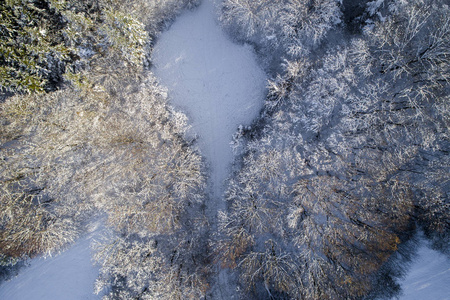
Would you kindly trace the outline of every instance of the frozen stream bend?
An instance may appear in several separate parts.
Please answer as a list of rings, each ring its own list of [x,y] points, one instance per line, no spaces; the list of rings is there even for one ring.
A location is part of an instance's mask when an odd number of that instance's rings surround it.
[[[191,134],[198,134],[201,151],[209,161],[212,171],[210,182],[214,184],[215,203],[211,203],[211,212],[220,208],[217,205],[223,202],[220,196],[222,192],[222,183],[228,174],[227,167],[234,158],[228,143],[239,124],[249,124],[257,115],[262,106],[264,96],[265,76],[256,63],[255,58],[250,48],[236,45],[227,39],[216,22],[213,0],[205,0],[199,8],[191,12],[184,12],[167,32],[163,33],[155,48],[154,57],[154,72],[169,89],[169,94],[175,107],[189,115],[192,128]],[[98,274],[98,267],[92,265],[90,244],[96,231],[81,239],[66,251],[49,259],[37,258],[30,261],[30,266],[21,270],[18,276],[0,284],[0,299],[21,300],[100,299],[102,295],[93,295],[94,282]]]
[[[217,226],[216,218],[218,211],[226,208],[223,197],[224,189],[224,181],[230,174],[230,166],[234,157],[230,144],[232,137],[239,125],[249,125],[258,115],[263,106],[265,94],[266,76],[257,64],[255,55],[250,47],[235,44],[226,37],[217,21],[216,6],[220,0],[203,0],[199,8],[182,14],[169,29],[161,35],[154,48],[152,56],[153,72],[168,89],[170,104],[187,115],[191,126],[187,136],[198,136],[198,144],[201,153],[207,160],[209,167],[208,183],[211,193],[206,212],[213,229]],[[211,289],[213,299],[236,299],[234,292],[236,287],[233,278],[225,269],[218,273],[216,284]]]
[[[266,76],[257,64],[255,55],[250,47],[235,44],[226,37],[217,21],[215,8],[217,3],[213,0],[204,0],[198,9],[186,12],[177,19],[170,29],[163,33],[154,48],[152,56],[153,67],[152,71],[168,89],[170,103],[177,109],[187,114],[191,128],[188,134],[197,135],[200,150],[209,163],[210,171],[209,183],[212,190],[212,202],[208,206],[212,218],[217,210],[224,208],[224,202],[222,198],[223,188],[223,183],[229,174],[229,167],[234,158],[230,145],[231,140],[239,125],[249,125],[258,115],[263,105],[265,93]]]

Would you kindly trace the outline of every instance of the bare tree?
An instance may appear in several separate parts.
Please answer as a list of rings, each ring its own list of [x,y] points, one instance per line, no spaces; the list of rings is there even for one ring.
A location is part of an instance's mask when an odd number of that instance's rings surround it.
[[[239,0],[223,1],[221,19],[225,27],[238,39],[244,39],[245,41],[254,43],[257,47],[265,49],[264,52],[283,55],[288,55],[292,57],[301,57],[308,53],[311,48],[318,45],[328,31],[340,23],[341,12],[339,6],[339,1],[331,0],[309,1],[295,0],[259,1]]]

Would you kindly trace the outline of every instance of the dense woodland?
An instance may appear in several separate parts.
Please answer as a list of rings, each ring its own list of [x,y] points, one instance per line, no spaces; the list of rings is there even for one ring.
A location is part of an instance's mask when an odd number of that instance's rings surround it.
[[[206,289],[205,254],[198,249],[205,249],[205,222],[202,211],[205,199],[203,191],[205,183],[203,161],[183,137],[188,118],[167,106],[167,92],[148,71],[152,41],[181,10],[195,7],[196,2],[188,1],[18,1],[1,2],[1,68],[9,77],[1,76],[4,99],[1,104],[0,231],[0,257],[4,270],[29,257],[59,251],[77,239],[93,219],[106,217],[104,239],[97,242],[95,258],[102,267],[96,286],[96,291],[106,291],[105,299],[156,298],[180,299],[187,298],[200,298]],[[59,27],[55,32],[52,22],[56,22]]]
[[[224,0],[220,7],[220,22],[231,40],[252,45],[270,79],[264,109],[251,127],[238,129],[232,142],[237,157],[228,181],[225,199],[228,210],[218,212],[218,231],[204,211],[210,202],[206,187],[208,175],[204,160],[185,135],[188,118],[168,105],[167,91],[150,72],[152,47],[159,35],[183,10],[196,8],[200,1],[192,0],[8,0],[0,3],[0,261],[2,274],[31,257],[63,251],[81,235],[92,220],[104,219],[106,236],[97,242],[95,258],[101,268],[95,292],[106,292],[105,299],[190,299],[215,298],[212,288],[221,269],[238,278],[241,299],[371,299],[394,296],[399,288],[395,281],[402,274],[404,261],[414,252],[413,235],[422,229],[434,248],[450,256],[449,150],[450,94],[450,8],[445,0],[384,0],[372,1],[308,0]]]
[[[224,1],[222,18],[226,27],[237,39],[251,42],[259,51],[269,72],[274,70],[263,115],[251,129],[243,129],[236,134],[235,146],[243,157],[230,181],[226,198],[230,210],[221,214],[222,239],[218,243],[225,265],[237,269],[243,285],[254,298],[335,299],[355,299],[367,296],[374,297],[374,290],[388,295],[396,289],[388,277],[402,270],[385,270],[396,267],[393,256],[419,225],[437,248],[449,254],[449,107],[450,9],[443,1],[374,1],[366,4],[367,10],[355,20],[344,22],[345,4],[331,0],[305,1]]]

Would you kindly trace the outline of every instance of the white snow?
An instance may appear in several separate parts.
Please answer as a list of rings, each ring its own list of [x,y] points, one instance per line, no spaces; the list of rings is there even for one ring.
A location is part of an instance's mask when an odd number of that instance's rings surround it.
[[[4,282],[0,285],[0,299],[11,300],[88,300],[101,299],[101,295],[97,295],[93,294],[95,281],[99,271],[98,267],[94,266],[91,260],[92,255],[90,245],[93,239],[99,232],[95,231],[82,238],[66,251],[52,257],[46,259],[42,257],[31,260],[29,266],[21,270],[17,276],[8,281]]]
[[[218,23],[215,7],[217,3],[212,0],[204,0],[200,7],[194,11],[184,13],[160,38],[155,45],[152,56],[153,72],[168,89],[171,103],[174,107],[188,115],[191,127],[189,135],[197,135],[200,150],[209,163],[210,170],[209,181],[213,197],[208,205],[208,213],[213,228],[217,212],[226,208],[222,197],[224,190],[223,182],[230,174],[230,165],[234,159],[230,143],[239,125],[249,125],[258,115],[263,106],[266,87],[266,76],[257,63],[255,54],[250,47],[235,44],[226,37]],[[217,279],[217,284],[212,287],[213,299],[232,299],[237,298],[232,277],[227,270],[220,270]]]
[[[376,0],[367,3],[367,9],[370,15],[372,16],[376,14],[377,12],[377,11],[384,2],[384,0]]]
[[[216,211],[220,208],[221,196],[223,192],[223,182],[229,174],[229,166],[233,159],[233,155],[230,145],[233,133],[237,130],[238,124],[249,125],[257,116],[263,105],[266,82],[266,76],[257,63],[255,55],[250,47],[235,44],[226,37],[217,21],[215,7],[216,3],[212,0],[204,0],[200,7],[193,11],[187,12],[180,16],[168,31],[164,32],[155,45],[152,57],[154,66],[152,70],[164,86],[168,87],[171,104],[188,115],[192,126],[190,134],[197,134],[201,152],[207,159],[212,172],[210,182],[213,186],[213,193],[217,205],[212,205]]]
[[[444,255],[430,248],[428,244],[424,239],[418,251],[418,257],[414,260],[406,277],[402,280],[401,285],[403,294],[398,298],[401,300],[450,300],[450,260]]]

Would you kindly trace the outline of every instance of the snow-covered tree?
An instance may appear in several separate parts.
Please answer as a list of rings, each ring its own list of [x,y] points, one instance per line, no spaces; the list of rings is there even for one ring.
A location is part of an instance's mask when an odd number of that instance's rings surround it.
[[[341,16],[340,1],[334,0],[316,0],[312,1],[296,0],[260,1],[238,0],[223,1],[221,20],[227,30],[237,39],[253,43],[265,55],[297,57],[305,56],[313,48],[319,44],[328,31],[340,23]]]
[[[441,2],[430,5],[412,1],[403,2],[384,19],[367,28],[363,35],[330,48],[323,57],[302,58],[283,62],[283,72],[269,83],[269,93],[260,131],[245,142],[244,154],[235,178],[230,179],[227,197],[229,208],[220,215],[222,239],[217,242],[217,251],[222,255],[223,265],[236,269],[240,273],[242,285],[250,288],[245,297],[264,297],[304,299],[360,299],[373,290],[400,244],[409,238],[417,220],[434,240],[437,248],[448,252],[449,213],[448,198],[448,178],[443,170],[448,168],[448,89],[448,7]]]
[[[384,182],[368,177],[353,180],[344,162],[330,153],[316,148],[302,154],[294,150],[303,142],[293,144],[285,141],[282,150],[271,149],[248,155],[236,179],[230,181],[227,198],[230,206],[229,212],[221,213],[221,232],[225,235],[218,245],[218,251],[222,256],[224,265],[236,268],[240,271],[242,284],[261,297],[261,293],[284,294],[291,298],[315,299],[358,298],[370,291],[373,278],[379,268],[396,249],[400,241],[398,232],[407,226],[413,204],[410,198],[410,189],[394,181]],[[260,148],[268,146],[262,142]],[[341,165],[339,171],[334,168]]]
[[[68,90],[42,96],[32,95],[27,97],[15,96],[6,100],[1,106],[2,127],[1,134],[1,154],[0,185],[2,190],[1,235],[1,253],[9,256],[20,257],[24,255],[31,256],[56,250],[73,241],[81,228],[81,223],[91,207],[82,184],[84,176],[82,165],[89,153],[85,138],[89,127],[75,112],[82,111],[83,106],[76,94]]]
[[[14,96],[2,104],[2,135],[0,186],[2,190],[0,234],[1,255],[8,257],[20,257],[53,252],[74,241],[91,214],[104,212],[107,216],[107,224],[111,229],[110,239],[100,242],[98,258],[102,265],[102,274],[98,287],[112,286],[112,294],[135,295],[140,293],[154,297],[166,291],[180,295],[205,293],[207,269],[203,270],[205,234],[202,212],[204,182],[201,157],[188,146],[182,137],[185,129],[186,117],[171,110],[166,103],[166,92],[149,76],[149,81],[142,85],[122,92],[119,97],[110,95],[107,102],[99,101],[96,94],[82,97],[79,92],[69,89],[44,95],[29,95],[24,102],[24,96]],[[137,252],[148,258],[150,246],[155,252],[155,259],[167,262],[156,266],[162,270],[156,277],[145,277],[139,286],[135,276],[151,271],[149,265],[141,264],[131,254]],[[162,290],[147,289],[152,283],[160,286]],[[133,268],[127,276],[123,276],[124,268]],[[128,263],[119,263],[128,259]]]
[[[14,0],[10,1],[1,1],[0,6],[1,21],[0,28],[0,92],[41,92],[51,84],[55,85],[54,79],[61,76],[61,64],[69,59],[72,52],[64,44],[59,28],[59,14],[50,8],[49,1],[41,1]]]
[[[53,0],[11,0],[0,3],[1,20],[0,29],[0,92],[5,93],[50,91],[62,86],[62,82],[67,81],[80,85],[96,85],[108,89],[108,75],[113,76],[118,74],[131,76],[139,71],[151,50],[151,39],[158,35],[168,21],[169,22],[185,7],[191,8],[198,4],[199,0],[183,0],[148,1],[134,0],[120,1],[98,0],[67,1]]]
[[[204,181],[202,158],[188,146],[182,137],[184,133],[186,120],[184,116],[170,111],[166,104],[165,91],[157,86],[155,82],[151,82],[148,86],[135,93],[124,95],[125,99],[114,104],[97,125],[93,138],[100,153],[97,160],[90,169],[92,179],[88,183],[87,189],[94,195],[96,207],[107,214],[108,225],[112,231],[109,238],[99,242],[97,260],[102,265],[101,274],[97,286],[98,291],[111,286],[111,293],[106,297],[127,299],[131,297],[181,299],[186,297],[197,298],[204,294],[207,286],[206,274],[208,270],[204,267],[206,234],[202,210]],[[154,268],[158,270],[156,275]]]
[[[449,58],[450,35],[449,6],[438,3],[427,4],[420,1],[411,1],[411,3],[400,5],[395,12],[384,21],[377,23],[372,30],[368,29],[369,43],[372,47],[373,57],[377,57],[379,72],[384,73],[389,72],[396,78],[410,77],[414,82],[410,95],[411,101],[418,97],[429,97],[436,88],[440,88],[450,81]]]

